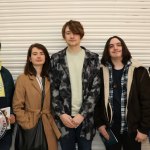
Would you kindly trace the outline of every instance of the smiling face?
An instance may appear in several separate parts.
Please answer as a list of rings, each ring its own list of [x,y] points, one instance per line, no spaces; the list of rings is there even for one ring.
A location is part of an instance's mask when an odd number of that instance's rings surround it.
[[[43,66],[43,65],[45,62],[45,55],[43,51],[42,50],[35,47],[32,48],[31,57],[29,58],[30,60],[31,63],[32,61],[33,66]]]
[[[80,45],[81,39],[79,34],[74,33],[70,30],[68,26],[67,26],[65,30],[65,37],[64,38],[66,42],[68,45],[68,46],[73,47],[81,46]]]
[[[109,44],[109,52],[111,59],[122,59],[122,45],[120,41],[116,38],[115,38],[111,39],[111,40]]]

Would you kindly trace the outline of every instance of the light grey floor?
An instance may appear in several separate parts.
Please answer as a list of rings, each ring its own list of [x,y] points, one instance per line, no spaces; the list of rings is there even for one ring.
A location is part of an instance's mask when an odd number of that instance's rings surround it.
[[[104,146],[98,134],[98,132],[94,138],[92,145],[92,150],[105,150]]]
[[[100,139],[98,134],[96,134],[96,136],[94,138],[92,145],[92,150],[105,150],[104,146],[101,140],[102,139]],[[148,140],[142,144],[142,150],[150,150],[150,144]],[[12,143],[12,148],[11,146],[10,150],[14,150],[14,146]],[[13,144],[14,142],[15,137],[15,133],[14,131],[13,140]],[[61,150],[60,146],[59,149],[60,150]]]
[[[105,149],[102,142],[101,141],[97,133],[95,137],[96,138],[94,138],[92,146],[92,150],[105,150]],[[13,143],[10,149],[10,150],[14,150],[14,145]],[[13,142],[14,144],[15,134],[17,132],[14,132],[13,137]],[[59,145],[59,150],[61,150],[60,146]],[[16,128],[15,129],[16,131]]]
[[[97,133],[96,136],[94,138],[92,145],[92,150],[105,150],[104,146],[101,140],[98,135]],[[60,146],[59,145],[59,150],[61,150]]]

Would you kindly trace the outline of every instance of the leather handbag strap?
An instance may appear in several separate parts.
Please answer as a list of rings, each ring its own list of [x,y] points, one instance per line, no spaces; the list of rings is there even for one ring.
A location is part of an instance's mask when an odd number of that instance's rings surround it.
[[[44,102],[45,92],[45,77],[42,77],[42,85],[43,87],[42,92],[41,105],[41,110],[42,110]]]

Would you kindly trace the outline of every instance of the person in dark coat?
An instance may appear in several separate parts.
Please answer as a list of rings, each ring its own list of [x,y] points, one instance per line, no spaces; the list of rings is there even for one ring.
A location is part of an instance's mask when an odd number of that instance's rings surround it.
[[[76,146],[76,142],[78,146],[78,150],[91,150],[92,142],[96,130],[95,129],[93,117],[94,109],[95,104],[100,92],[99,63],[99,55],[88,50],[84,47],[80,46],[80,43],[84,35],[84,31],[83,27],[79,21],[70,20],[63,25],[62,31],[62,35],[67,44],[67,47],[51,56],[51,67],[52,71],[51,78],[52,103],[53,109],[55,114],[56,122],[62,134],[60,141],[60,143],[62,150],[74,150]]]
[[[125,43],[121,38],[117,36],[112,36],[114,37],[110,37],[106,43],[101,61],[101,71],[100,75],[101,79],[101,92],[99,100],[96,105],[94,118],[96,126],[102,137],[103,137],[108,141],[110,137],[105,129],[111,129],[118,140],[118,143],[111,145],[105,143],[106,150],[121,150],[123,147],[123,150],[141,150],[141,143],[147,139],[148,132],[150,127],[150,80],[148,72],[146,68],[141,64],[137,61],[131,59],[131,55]]]
[[[5,68],[6,67],[0,66],[0,88],[1,86],[0,91],[0,109],[7,108],[5,107],[10,107],[10,117],[7,118],[7,120],[11,125],[10,129],[6,130],[7,131],[3,134],[5,135],[1,135],[0,140],[0,150],[9,150],[12,142],[12,138],[13,128],[12,124],[16,123],[15,122],[15,116],[13,115],[12,108],[12,101],[14,90],[14,83],[11,73]],[[1,126],[3,126],[2,123],[1,121]]]

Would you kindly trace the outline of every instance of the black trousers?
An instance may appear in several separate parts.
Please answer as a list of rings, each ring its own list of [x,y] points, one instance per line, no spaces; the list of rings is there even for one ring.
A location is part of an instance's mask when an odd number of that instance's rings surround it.
[[[0,150],[9,150],[12,142],[12,132],[8,130],[4,136],[4,138],[3,136],[0,140]]]
[[[136,134],[138,133],[133,132],[135,133],[126,133],[128,132],[121,134],[115,134],[118,140],[118,143],[110,146],[106,145],[105,144],[106,150],[122,150],[123,147],[123,150],[141,150],[141,143],[140,143],[136,141],[135,140]]]

